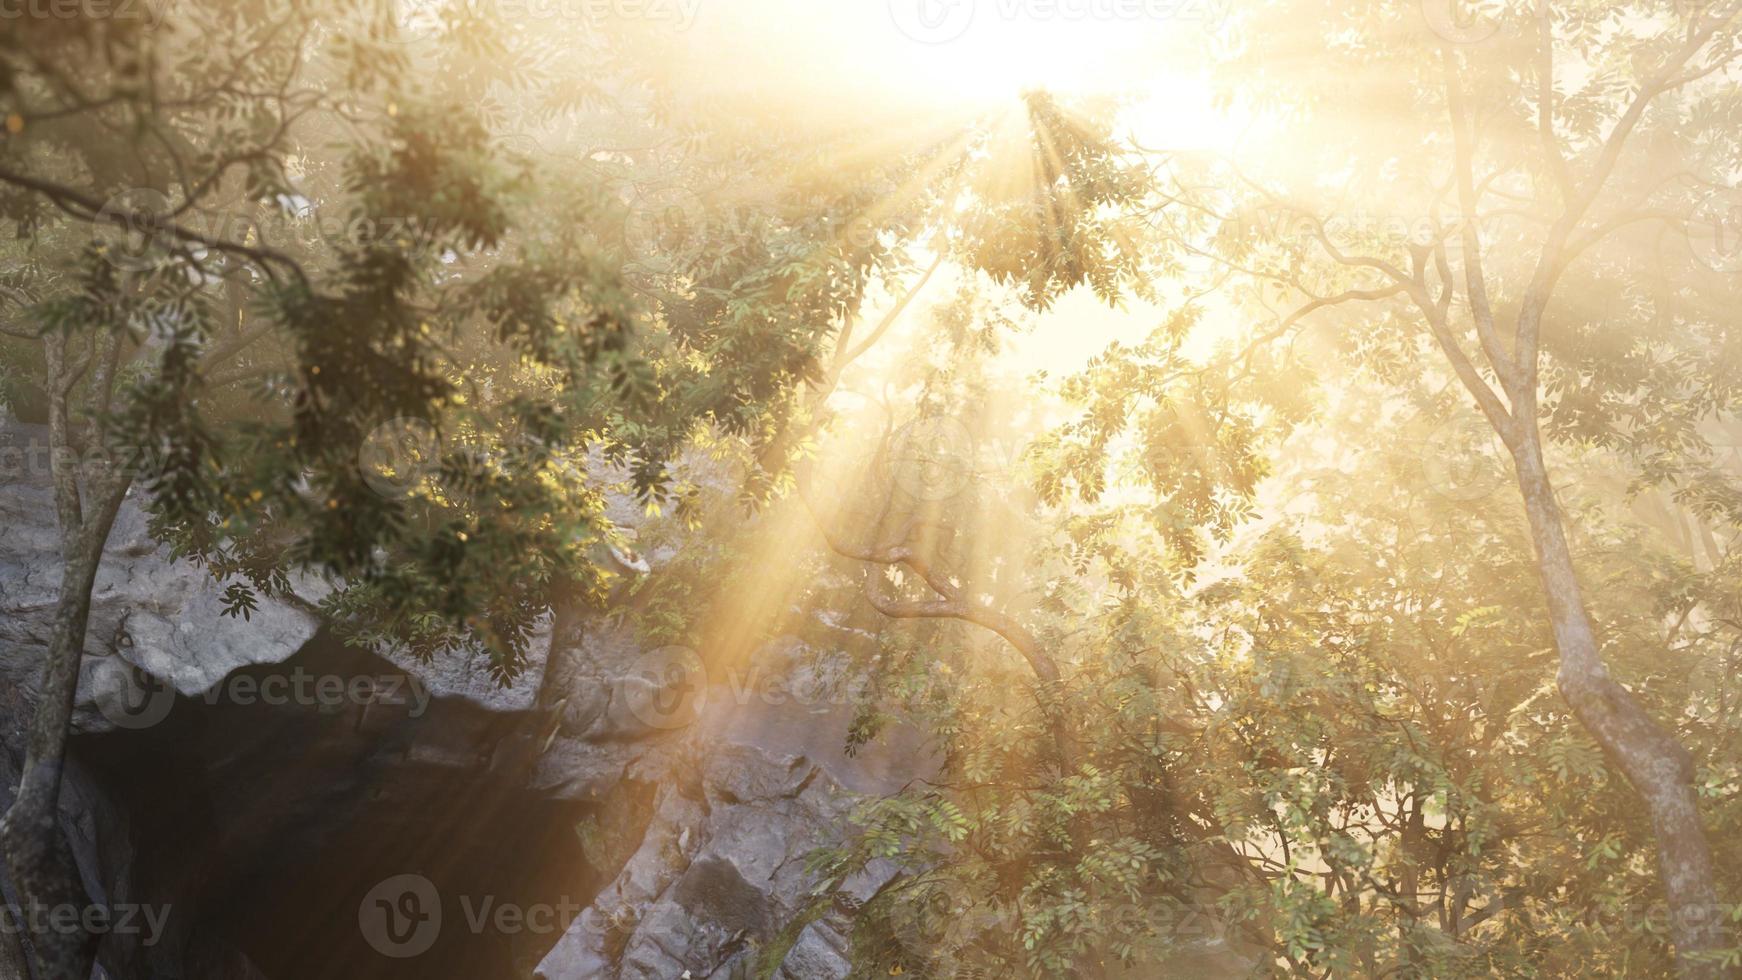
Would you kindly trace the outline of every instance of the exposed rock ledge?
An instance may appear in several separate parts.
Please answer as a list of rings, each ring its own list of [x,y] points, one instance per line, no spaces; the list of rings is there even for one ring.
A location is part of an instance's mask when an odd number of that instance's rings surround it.
[[[487,677],[481,657],[457,657],[429,666],[386,652],[385,658],[424,685],[442,709],[419,727],[371,720],[366,706],[330,737],[359,743],[352,755],[394,771],[504,772],[538,798],[598,805],[587,827],[589,872],[603,887],[536,968],[545,979],[735,977],[808,899],[803,856],[838,832],[856,794],[886,792],[929,770],[918,736],[903,732],[848,759],[842,751],[851,711],[821,663],[793,644],[772,644],[735,678],[707,676],[715,669],[696,661],[674,676],[668,653],[642,650],[625,631],[594,622],[570,622],[542,634],[525,680],[504,690]],[[164,681],[186,698],[198,699],[238,672],[283,663],[308,647],[322,627],[312,608],[328,585],[309,575],[295,581],[300,603],[264,601],[247,622],[222,616],[219,585],[150,539],[141,507],[131,500],[121,510],[95,590],[75,727],[85,737],[136,738],[114,719],[128,717],[134,669]],[[0,477],[0,686],[0,747],[17,759],[23,720],[33,701],[60,572],[47,477],[28,465]],[[74,773],[66,813],[94,894],[112,901],[149,892],[134,859],[154,842],[135,840],[137,820],[109,801],[101,776]],[[235,950],[143,951],[106,940],[101,965],[116,979],[161,975],[261,977]],[[827,917],[806,928],[777,973],[792,980],[845,975],[845,939]],[[47,442],[40,427],[0,426],[0,447],[24,451]],[[540,697],[533,687],[551,650],[569,669],[554,672],[563,686]],[[395,725],[393,755],[368,747],[384,724]],[[341,794],[339,808],[374,806],[363,796]],[[336,769],[322,775],[337,783],[355,782],[357,773]],[[874,878],[853,885],[866,895],[881,882]],[[360,896],[337,894],[331,901],[354,906]],[[224,771],[251,771],[244,757]]]

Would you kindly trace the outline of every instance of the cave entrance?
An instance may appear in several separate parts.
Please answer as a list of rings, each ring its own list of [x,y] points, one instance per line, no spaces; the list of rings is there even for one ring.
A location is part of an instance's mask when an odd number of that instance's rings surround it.
[[[598,808],[590,803],[547,799],[524,788],[535,735],[527,715],[492,712],[462,699],[434,699],[414,718],[411,706],[300,701],[238,704],[222,697],[177,700],[167,719],[148,729],[78,737],[75,755],[128,826],[130,893],[173,908],[171,936],[160,948],[141,952],[142,977],[165,973],[298,980],[317,977],[488,980],[526,977],[603,883],[587,863],[578,827]],[[244,668],[257,690],[274,676],[380,677],[400,672],[385,660],[349,648],[323,632],[284,664]]]

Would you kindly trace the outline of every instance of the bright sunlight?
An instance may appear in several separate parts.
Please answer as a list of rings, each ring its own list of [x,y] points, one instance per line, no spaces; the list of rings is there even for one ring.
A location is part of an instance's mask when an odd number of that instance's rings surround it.
[[[747,980],[1738,977],[1742,965],[1742,0],[1479,3],[1425,0],[19,0],[0,11],[0,979]]]

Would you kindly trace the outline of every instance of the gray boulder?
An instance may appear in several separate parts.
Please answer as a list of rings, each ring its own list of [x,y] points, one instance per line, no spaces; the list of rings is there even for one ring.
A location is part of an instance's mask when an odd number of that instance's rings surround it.
[[[674,684],[690,682],[700,705],[688,710],[667,699],[677,716],[693,710],[694,720],[665,752],[648,755],[628,767],[625,777],[657,785],[655,811],[639,846],[615,878],[572,925],[538,969],[543,980],[658,980],[742,976],[812,901],[814,883],[804,870],[809,851],[838,839],[854,804],[867,793],[890,792],[937,769],[917,731],[898,731],[850,758],[842,751],[855,706],[848,678],[827,676],[832,666],[790,642],[768,645],[739,670],[707,669],[706,679],[671,677]],[[798,980],[826,980],[847,975],[846,943],[838,916],[825,916],[805,927],[783,957],[777,976]],[[888,867],[849,884],[847,893],[863,901],[893,873]]]

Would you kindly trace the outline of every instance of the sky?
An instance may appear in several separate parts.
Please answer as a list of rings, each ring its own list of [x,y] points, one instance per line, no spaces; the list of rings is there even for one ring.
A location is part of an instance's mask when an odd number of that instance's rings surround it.
[[[710,51],[720,53],[739,68],[721,77],[722,84],[755,83],[769,77],[796,81],[808,88],[846,101],[874,93],[880,98],[898,95],[923,103],[956,105],[1004,98],[1035,84],[1101,91],[1130,80],[1167,76],[1171,65],[1212,34],[1220,22],[1212,5],[1224,0],[735,0],[729,3],[700,3],[687,35],[704,61]]]
[[[977,114],[1016,104],[1025,90],[1039,86],[1070,95],[1120,95],[1130,98],[1118,126],[1145,147],[1233,152],[1251,135],[1240,114],[1214,105],[1204,52],[1219,40],[1226,0],[734,0],[728,3],[694,1],[693,20],[677,37],[685,56],[673,60],[700,75],[693,81],[718,94],[786,99],[795,91],[835,113],[861,107],[868,121],[893,111],[915,117]],[[1163,310],[1139,302],[1114,311],[1080,288],[1035,321],[1033,331],[1012,343],[1005,359],[1023,374],[1044,368],[1056,377],[1079,368],[1111,340],[1138,341],[1161,322]],[[903,330],[924,325],[929,307],[956,292],[953,269],[936,277],[904,316]],[[678,4],[687,0],[645,0]]]

